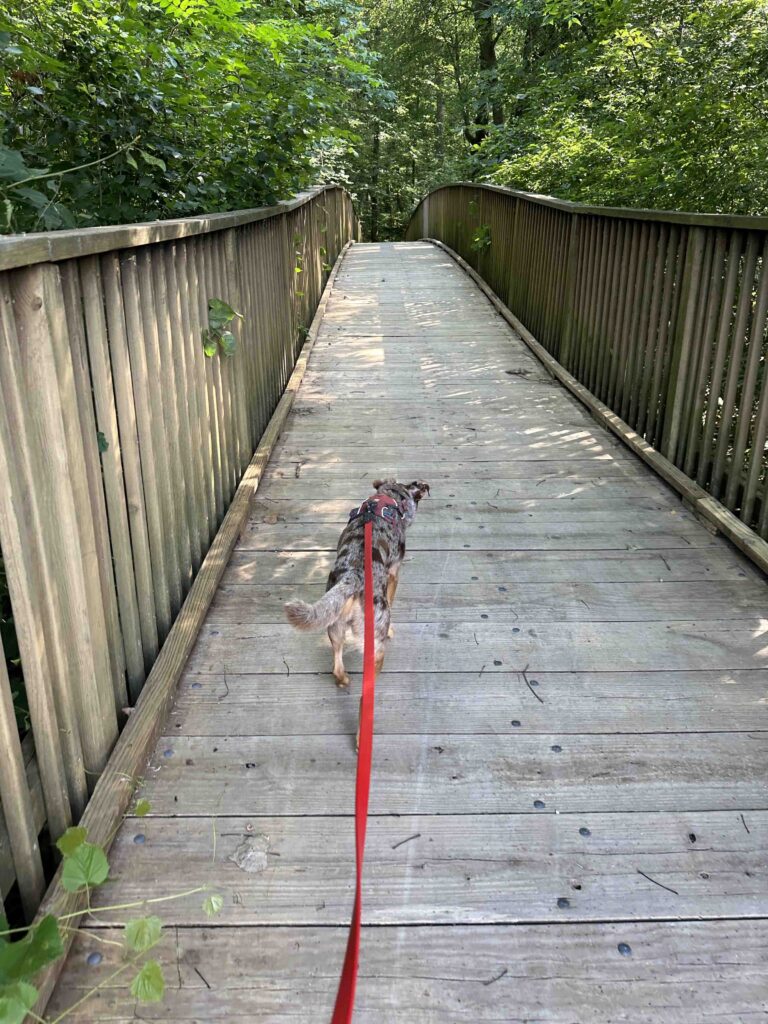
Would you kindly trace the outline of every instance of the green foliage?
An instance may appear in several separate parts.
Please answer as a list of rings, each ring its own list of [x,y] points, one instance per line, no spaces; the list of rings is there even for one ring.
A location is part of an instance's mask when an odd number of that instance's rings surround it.
[[[207,917],[213,917],[219,914],[223,908],[223,897],[217,893],[212,893],[203,900],[202,908]]]
[[[104,852],[100,847],[87,842],[82,842],[72,853],[65,856],[61,879],[62,886],[69,892],[74,892],[100,885],[107,879],[109,871],[108,861]]]
[[[271,202],[318,178],[317,155],[329,146],[345,152],[355,142],[343,116],[348,96],[378,88],[368,65],[364,41],[355,23],[356,8],[344,0],[316,0],[298,7],[285,0],[91,0],[32,0],[0,8],[0,230],[35,230],[210,212]]]
[[[162,928],[162,921],[157,916],[150,916],[130,921],[125,928],[125,942],[127,949],[133,952],[143,953],[154,947],[160,940]]]
[[[28,1012],[34,1006],[39,992],[33,986],[26,982],[15,982],[9,985],[0,985],[0,1021],[4,1024],[23,1024]]]
[[[63,947],[57,919],[51,915],[47,915],[19,941],[12,942],[0,934],[0,986],[26,981],[43,967],[63,954]],[[0,919],[0,932],[6,928],[4,919]],[[0,993],[5,994],[1,988]]]
[[[156,960],[147,960],[137,975],[133,980],[130,987],[131,994],[139,1001],[148,1003],[160,1001],[164,996],[165,984],[162,969]]]
[[[16,941],[6,919],[0,914],[0,1024],[21,1024],[37,1000],[38,992],[33,983],[37,972],[65,954],[62,933],[76,914],[69,914],[60,919],[49,914]],[[100,985],[139,965],[139,970],[131,982],[131,993],[139,1002],[155,1002],[162,999],[165,987],[161,965],[155,959],[145,959],[147,953],[158,944],[162,936],[162,920],[153,915],[132,919],[125,925],[123,961]],[[87,830],[79,826],[69,828],[55,843],[63,857],[62,884],[70,891],[83,891],[87,893],[89,915],[95,915],[103,911],[123,910],[146,905],[143,899],[116,907],[92,907],[90,900],[90,889],[103,883],[108,877],[108,864],[104,849],[87,841]],[[210,915],[220,912],[224,900],[217,894],[211,894],[206,901],[206,912]],[[151,900],[156,903],[205,891],[205,886]],[[150,812],[149,801],[139,799],[134,812],[140,815]],[[70,1009],[56,1016],[55,1024],[69,1015]],[[79,1007],[89,993],[75,1003]]]
[[[486,224],[482,224],[476,230],[473,235],[470,246],[471,249],[476,252],[482,252],[491,246],[491,235],[490,226]]]
[[[87,831],[83,826],[69,827],[64,834],[56,841],[56,845],[60,852],[65,858],[70,857],[86,842],[87,836]]]
[[[237,317],[242,319],[242,314],[238,313],[222,300],[215,298],[208,300],[208,328],[204,329],[202,335],[204,352],[207,357],[211,358],[220,350],[223,355],[228,357],[234,354],[236,343],[235,335],[227,329],[229,324]]]

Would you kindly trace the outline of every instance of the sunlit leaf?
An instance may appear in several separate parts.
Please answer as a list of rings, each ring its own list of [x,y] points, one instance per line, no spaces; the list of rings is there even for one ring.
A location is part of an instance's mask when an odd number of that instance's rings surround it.
[[[147,960],[132,982],[130,988],[132,996],[140,1002],[157,1002],[163,998],[165,985],[162,969],[156,960]]]
[[[65,859],[61,877],[61,884],[68,892],[76,892],[84,888],[96,886],[104,882],[108,876],[109,870],[108,862],[104,851],[98,846],[85,842],[76,849],[73,854]]]
[[[130,950],[141,953],[148,951],[160,940],[162,928],[162,921],[154,915],[129,921],[125,927],[125,939],[126,947]]]

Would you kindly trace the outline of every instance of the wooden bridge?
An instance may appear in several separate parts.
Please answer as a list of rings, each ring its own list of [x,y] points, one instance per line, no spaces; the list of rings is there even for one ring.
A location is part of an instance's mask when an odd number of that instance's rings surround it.
[[[110,848],[110,880],[95,891],[47,1008],[51,1020],[72,1005],[71,1021],[328,1021],[343,953],[354,884],[353,794],[360,657],[351,655],[352,690],[335,687],[325,635],[295,633],[283,619],[286,598],[320,596],[348,510],[383,476],[426,479],[432,487],[411,530],[377,702],[361,970],[355,1020],[361,1024],[757,1021],[768,1012],[765,966],[768,943],[768,606],[759,523],[767,487],[760,469],[752,493],[749,524],[738,518],[751,477],[749,443],[744,481],[729,510],[677,467],[667,425],[656,423],[663,456],[563,368],[579,362],[580,313],[564,343],[566,284],[558,301],[543,291],[541,329],[563,362],[556,362],[456,255],[431,241],[351,245],[340,256],[281,407],[240,487],[204,565],[162,651],[178,645],[175,665],[156,668],[85,813],[95,837],[108,805],[131,799],[125,776],[143,779]],[[122,929],[143,899],[157,900],[165,932],[156,953],[167,978],[163,1002],[137,1006],[121,943]],[[675,246],[698,246],[698,278],[721,283],[717,309],[701,290],[693,308],[714,351],[718,313],[728,301],[728,254],[742,225],[693,225]],[[755,361],[750,442],[760,442],[766,384],[761,277],[751,294],[744,359]],[[631,420],[632,382],[615,357],[618,387],[605,369],[613,406]],[[653,247],[669,244],[669,227],[624,262],[641,283]],[[427,218],[456,199],[438,197],[414,218],[411,236],[442,234]],[[559,242],[585,260],[598,252],[596,218],[585,238]],[[682,262],[678,313],[684,329],[693,284]],[[660,388],[677,404],[673,353]],[[221,914],[207,918],[202,889],[222,896]],[[484,255],[469,230],[464,252],[478,267]],[[681,399],[678,434],[686,437],[690,403]],[[54,884],[43,909],[66,906]],[[142,770],[127,770],[144,748],[152,752]],[[643,374],[630,343],[624,357]]]

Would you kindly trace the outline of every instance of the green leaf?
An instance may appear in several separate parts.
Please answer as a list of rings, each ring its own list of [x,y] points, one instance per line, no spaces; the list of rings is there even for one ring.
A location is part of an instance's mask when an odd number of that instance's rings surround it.
[[[22,1024],[28,1012],[34,1005],[38,996],[38,991],[31,985],[26,982],[21,981],[8,985],[0,986],[0,1024]]]
[[[164,172],[167,170],[165,162],[161,159],[143,150],[137,150],[146,164],[150,166],[156,167]]]
[[[234,309],[221,299],[213,298],[208,300],[208,317],[209,325],[212,331],[218,331],[225,327],[238,315]]]
[[[222,331],[219,337],[219,341],[223,354],[228,357],[231,357],[234,353],[236,345],[236,340],[234,335],[229,331]]]
[[[86,841],[87,835],[87,829],[83,827],[78,826],[68,828],[57,841],[56,845],[62,855],[66,857],[70,856]]]
[[[133,812],[135,816],[142,817],[148,815],[151,809],[151,803],[145,798],[140,798],[137,802]]]
[[[43,967],[63,955],[64,951],[57,920],[53,915],[46,915],[35,927],[31,929],[23,940],[16,942],[4,942],[0,947],[0,985],[7,985],[30,978]]]
[[[214,336],[210,330],[206,329],[203,332],[203,344],[204,354],[209,358],[213,357],[218,352],[218,344],[216,336]]]
[[[165,985],[161,966],[154,960],[150,960],[145,963],[131,984],[130,989],[132,996],[140,1002],[157,1002],[163,998]]]
[[[146,952],[154,946],[160,940],[162,928],[162,921],[156,916],[149,916],[128,922],[125,928],[125,944],[128,949],[138,953]]]
[[[98,885],[104,882],[108,876],[109,866],[105,853],[100,847],[86,842],[81,845],[72,855],[66,858],[62,871],[61,882],[64,888],[70,892],[76,892],[84,888]]]
[[[97,437],[98,449],[101,454],[105,453],[109,447],[109,443],[106,438],[102,431],[97,431]]]
[[[204,899],[202,906],[204,913],[209,917],[213,917],[219,914],[223,908],[224,902],[223,897],[218,893],[212,893]]]

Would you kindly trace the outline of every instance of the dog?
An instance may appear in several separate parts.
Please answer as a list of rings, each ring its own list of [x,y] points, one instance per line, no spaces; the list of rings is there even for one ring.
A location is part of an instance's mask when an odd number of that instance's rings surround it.
[[[363,632],[364,598],[364,517],[361,513],[369,503],[391,511],[377,514],[373,520],[372,542],[375,652],[375,668],[377,676],[383,664],[386,639],[392,636],[391,609],[397,588],[399,573],[406,549],[406,530],[414,521],[419,503],[430,490],[429,485],[419,480],[408,484],[387,479],[374,481],[375,494],[350,514],[350,520],[339,539],[335,563],[329,575],[325,596],[312,605],[298,599],[285,604],[285,612],[289,622],[298,629],[327,628],[333,651],[333,674],[339,687],[346,688],[350,681],[343,662],[343,651],[347,629],[351,628],[353,635],[360,636]]]

